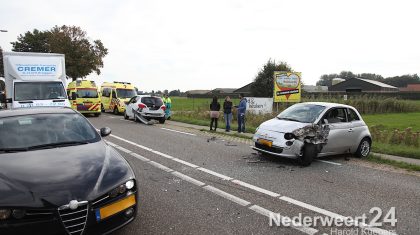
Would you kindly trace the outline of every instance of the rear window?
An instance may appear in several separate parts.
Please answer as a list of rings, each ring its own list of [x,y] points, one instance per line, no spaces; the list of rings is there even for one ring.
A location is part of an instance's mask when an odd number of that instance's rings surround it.
[[[78,89],[77,92],[77,97],[80,98],[98,98],[98,93],[96,89]]]
[[[154,106],[159,107],[163,105],[163,102],[161,98],[157,97],[142,97],[141,99],[141,103],[142,103],[149,107]]]

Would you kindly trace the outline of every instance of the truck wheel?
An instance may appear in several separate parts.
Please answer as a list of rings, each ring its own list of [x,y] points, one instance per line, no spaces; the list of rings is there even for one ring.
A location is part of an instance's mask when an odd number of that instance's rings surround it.
[[[302,156],[299,157],[299,161],[302,166],[309,166],[317,154],[316,150],[316,146],[314,144],[306,143],[305,144],[302,150]]]
[[[102,114],[100,113],[95,113],[94,116],[96,117],[98,117]]]
[[[369,155],[371,148],[371,142],[369,138],[363,138],[360,143],[358,148],[354,155],[359,158],[366,157]]]
[[[119,114],[118,108],[116,106],[113,111],[114,114],[117,115]]]
[[[164,124],[166,120],[165,117],[163,117],[159,119],[159,123],[162,124]]]
[[[129,117],[126,113],[126,111],[124,111],[124,119],[128,120],[129,118]]]
[[[101,112],[105,112],[105,110],[103,104],[101,104]]]

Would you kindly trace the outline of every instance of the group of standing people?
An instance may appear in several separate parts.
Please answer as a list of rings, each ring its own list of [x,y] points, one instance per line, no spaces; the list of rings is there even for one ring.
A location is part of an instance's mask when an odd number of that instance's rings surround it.
[[[226,97],[223,103],[223,111],[226,127],[226,132],[229,132],[231,129],[231,124],[233,116],[232,111],[233,108],[236,108],[237,112],[238,128],[238,133],[245,132],[245,120],[246,104],[246,100],[241,92],[239,97],[240,101],[239,105],[234,106],[229,96]],[[220,113],[221,106],[219,102],[217,97],[213,97],[212,103],[210,105],[210,116],[211,120],[210,125],[210,130],[216,131],[218,124],[218,120]]]

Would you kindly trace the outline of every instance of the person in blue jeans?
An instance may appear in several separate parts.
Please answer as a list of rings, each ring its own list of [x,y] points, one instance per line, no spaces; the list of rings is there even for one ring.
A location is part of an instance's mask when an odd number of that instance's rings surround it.
[[[231,126],[230,128],[230,124],[232,120],[232,104],[231,100],[229,96],[227,96],[223,104],[224,117],[226,126],[226,132],[230,132]]]
[[[239,105],[235,106],[236,110],[237,108],[238,127],[238,133],[245,132],[245,122],[246,104],[247,102],[242,92],[239,96],[240,100],[240,101]]]

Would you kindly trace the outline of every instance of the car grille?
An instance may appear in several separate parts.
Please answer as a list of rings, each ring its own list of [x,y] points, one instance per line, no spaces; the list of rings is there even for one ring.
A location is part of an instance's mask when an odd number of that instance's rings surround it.
[[[58,210],[61,220],[68,234],[73,235],[82,235],[85,228],[87,218],[88,210],[88,205],[83,205],[85,206],[80,206],[76,209],[74,210],[68,209]]]

